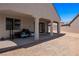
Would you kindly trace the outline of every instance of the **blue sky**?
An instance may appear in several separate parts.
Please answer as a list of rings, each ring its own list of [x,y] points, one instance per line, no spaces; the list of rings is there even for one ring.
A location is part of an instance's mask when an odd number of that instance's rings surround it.
[[[72,20],[79,12],[79,3],[54,3],[54,7],[56,8],[57,12],[61,18],[61,22],[62,21],[66,23]]]

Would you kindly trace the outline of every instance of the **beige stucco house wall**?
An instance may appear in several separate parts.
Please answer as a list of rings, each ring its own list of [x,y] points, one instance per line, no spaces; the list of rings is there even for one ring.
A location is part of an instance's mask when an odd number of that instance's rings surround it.
[[[17,30],[13,30],[16,31],[14,32],[19,31],[24,28],[29,28],[33,33],[35,31],[36,34],[39,34],[37,33],[39,29],[38,30],[38,26],[39,25],[35,25],[35,29],[34,26],[34,21],[35,23],[36,24],[38,24],[38,20],[41,22],[44,22],[45,24],[45,32],[47,32],[47,25],[45,21],[46,20],[39,20],[40,18],[44,18],[44,19],[52,21],[52,22],[55,21],[59,23],[60,21],[60,20],[55,10],[55,9],[52,4],[46,3],[32,4],[34,3],[29,4],[25,3],[27,4],[20,4],[22,3],[17,4],[13,4],[3,3],[4,4],[0,4],[0,38],[3,37],[8,37],[9,36],[9,32],[10,31],[6,30],[6,25],[5,27],[6,23],[5,25],[6,21],[6,17],[8,17],[17,18],[21,20],[21,29]],[[50,7],[51,6],[52,6],[52,10],[51,12]],[[50,13],[52,12],[52,14]]]
[[[13,31],[16,32],[22,30],[23,28],[27,29],[27,28],[33,32],[34,32],[34,20],[31,18],[25,18],[21,17],[15,16],[13,18],[21,19],[21,25],[20,29],[16,30]],[[0,37],[8,37],[10,33],[10,31],[8,30],[6,30],[6,16],[8,15],[0,15]],[[7,17],[13,17],[11,15]],[[28,21],[28,19],[29,19],[29,20]]]
[[[62,26],[61,29],[63,31],[71,32],[75,33],[79,33],[79,15],[78,15],[70,22],[73,22],[69,24],[71,25]]]

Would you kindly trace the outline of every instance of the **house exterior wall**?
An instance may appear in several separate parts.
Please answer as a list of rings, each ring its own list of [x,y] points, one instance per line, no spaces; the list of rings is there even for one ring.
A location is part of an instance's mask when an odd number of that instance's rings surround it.
[[[33,32],[34,32],[34,20],[33,20],[29,18],[23,18],[15,16],[15,18],[17,18],[21,20],[21,26],[19,30],[14,30],[14,32],[16,32],[22,30],[23,28],[28,29]],[[2,15],[0,15],[0,39],[2,37],[6,38],[7,36],[8,38],[10,33],[9,30],[6,30],[6,16]],[[8,16],[11,17],[13,16]],[[28,21],[28,19],[29,19],[29,20]]]
[[[30,18],[26,18],[15,16],[13,16],[9,15],[8,17],[20,19],[21,21],[21,26],[19,30],[13,30],[14,32],[21,31],[23,28],[28,29],[32,32],[34,32],[35,31],[34,26],[34,18],[33,20],[30,16]],[[6,30],[6,19],[7,15],[0,15],[0,39],[2,37],[7,38],[5,37],[9,37],[10,31],[8,30]],[[39,21],[42,22],[45,24],[45,32],[46,34],[48,30],[47,29],[47,22],[45,21]]]
[[[74,20],[73,24],[72,22],[70,26],[64,26],[60,28],[64,31],[76,33],[79,33],[79,17],[78,17]]]

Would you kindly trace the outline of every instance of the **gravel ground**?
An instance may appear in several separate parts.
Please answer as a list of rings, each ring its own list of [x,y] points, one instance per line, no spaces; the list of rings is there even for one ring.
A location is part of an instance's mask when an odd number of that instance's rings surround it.
[[[67,34],[63,36],[55,39],[56,40],[52,40],[45,42],[42,43],[28,48],[22,48],[10,51],[6,52],[0,54],[2,56],[74,56],[72,55],[77,56],[79,55],[79,34],[73,33],[64,32]]]

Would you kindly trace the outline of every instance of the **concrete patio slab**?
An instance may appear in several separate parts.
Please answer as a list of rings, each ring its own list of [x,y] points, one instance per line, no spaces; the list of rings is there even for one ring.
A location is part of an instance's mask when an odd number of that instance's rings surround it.
[[[40,39],[38,40],[34,40],[34,37],[30,37],[26,38],[15,39],[11,41],[12,40],[8,40],[1,42],[0,47],[0,53],[1,53],[12,50],[17,49],[23,47],[31,47],[31,46],[39,44],[47,41],[52,40],[59,37],[63,36],[65,34],[61,34],[59,35],[54,33],[54,37],[52,37],[48,34],[44,34],[40,35]]]
[[[0,41],[0,49],[3,49],[11,47],[19,46],[30,43],[34,42],[34,41],[33,37],[29,37],[27,38],[20,38],[12,40],[10,40]]]
[[[13,46],[17,46],[17,44],[9,40],[4,40],[6,41],[0,41],[0,49],[1,49]]]

